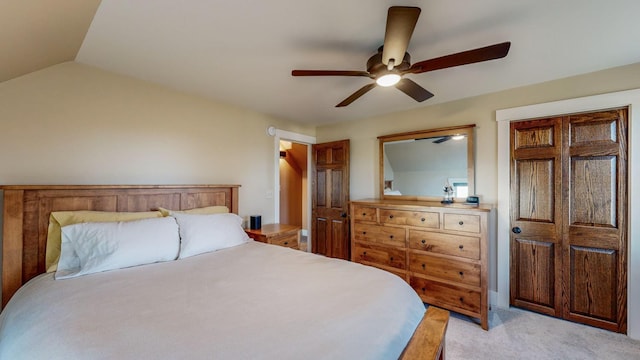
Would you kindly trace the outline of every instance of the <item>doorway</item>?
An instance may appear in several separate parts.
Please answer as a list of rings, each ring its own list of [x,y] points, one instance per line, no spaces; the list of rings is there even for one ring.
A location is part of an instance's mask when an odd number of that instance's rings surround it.
[[[303,146],[307,149],[305,154],[308,173],[310,171],[311,157],[311,145],[316,143],[315,137],[280,129],[271,126],[267,128],[267,134],[274,137],[273,160],[274,177],[273,190],[269,192],[273,198],[274,210],[274,222],[284,224],[285,220],[280,218],[281,208],[280,203],[281,185],[280,172],[281,156],[280,143],[283,141]],[[311,181],[303,181],[301,193],[302,201],[301,242],[306,239],[306,249],[303,244],[302,250],[311,252],[311,246],[314,241],[310,233],[311,215]]]
[[[308,201],[308,145],[294,142],[287,140],[280,140],[279,145],[279,178],[280,182],[279,201],[279,223],[299,226],[303,229],[308,229],[308,210],[309,206]],[[299,245],[301,250],[307,251],[308,247],[308,237],[306,232],[302,231]]]

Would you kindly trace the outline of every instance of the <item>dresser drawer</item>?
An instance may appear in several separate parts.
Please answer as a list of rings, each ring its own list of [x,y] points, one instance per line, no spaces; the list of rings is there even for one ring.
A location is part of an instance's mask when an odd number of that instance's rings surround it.
[[[380,223],[399,225],[405,225],[429,228],[439,228],[439,213],[435,212],[429,212],[411,211],[387,209],[380,209]]]
[[[354,228],[354,236],[356,241],[365,242],[373,242],[383,244],[391,245],[404,248],[406,247],[406,231],[404,228],[390,227],[376,225],[355,223]]]
[[[480,216],[476,215],[453,214],[449,213],[445,213],[443,222],[444,226],[444,229],[449,230],[461,231],[475,233],[480,233]]]
[[[463,257],[473,259],[480,259],[480,238],[474,237],[448,234],[417,230],[409,230],[409,247],[413,249]]]
[[[474,313],[479,313],[481,306],[481,297],[480,292],[434,281],[412,276],[410,280],[410,284],[422,299],[423,301],[432,305],[439,306],[453,310],[465,310]]]
[[[474,286],[480,286],[480,265],[467,261],[462,261],[433,256],[412,251],[409,254],[409,267],[410,271],[442,279],[447,281],[451,281]]]
[[[298,238],[297,234],[293,234],[289,235],[272,237],[268,239],[268,243],[281,246],[293,248],[298,248]]]
[[[376,208],[371,207],[359,206],[354,206],[354,209],[352,214],[350,215],[357,221],[370,221],[374,222],[377,220],[376,217]]]
[[[373,245],[356,243],[353,258],[355,262],[367,263],[371,263],[402,269],[406,269],[406,251],[395,248]]]

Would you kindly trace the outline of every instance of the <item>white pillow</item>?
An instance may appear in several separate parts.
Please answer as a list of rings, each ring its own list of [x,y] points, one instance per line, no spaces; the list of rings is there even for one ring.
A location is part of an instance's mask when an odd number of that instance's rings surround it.
[[[205,215],[199,214],[190,214],[172,213],[171,216],[175,218],[178,224],[181,241],[179,257],[181,259],[207,252],[210,252],[242,244],[251,240],[241,226],[243,219],[234,213]]]
[[[164,261],[174,260],[178,257],[180,243],[177,223],[174,218],[166,217],[122,222],[82,223],[65,226],[61,228],[62,238],[61,255],[55,279],[63,279],[98,272]]]

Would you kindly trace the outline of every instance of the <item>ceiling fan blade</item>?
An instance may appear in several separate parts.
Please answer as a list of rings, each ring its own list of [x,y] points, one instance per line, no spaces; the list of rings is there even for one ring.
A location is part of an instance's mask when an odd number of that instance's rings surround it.
[[[434,96],[433,94],[422,87],[413,81],[407,78],[403,78],[394,86],[415,100],[421,102],[430,98]]]
[[[376,86],[376,83],[372,83],[367,85],[366,85],[361,88],[348,97],[336,106],[337,107],[343,107],[348,105],[372,89]]]
[[[509,42],[505,42],[485,47],[470,50],[419,62],[413,64],[405,73],[420,73],[447,68],[474,63],[501,58],[505,57],[508,54],[511,43]]]
[[[388,12],[383,50],[382,61],[383,65],[388,65],[390,59],[393,59],[395,65],[401,64],[403,59],[416,24],[421,11],[419,7],[405,7],[395,6],[389,8]]]
[[[337,70],[292,70],[292,76],[357,76],[372,77],[369,73],[365,71],[359,71]]]

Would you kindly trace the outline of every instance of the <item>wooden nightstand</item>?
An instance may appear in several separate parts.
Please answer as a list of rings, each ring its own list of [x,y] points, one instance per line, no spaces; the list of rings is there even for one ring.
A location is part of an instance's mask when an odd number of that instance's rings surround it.
[[[281,224],[266,224],[260,229],[245,229],[246,233],[253,239],[256,241],[298,249],[299,249],[300,226]]]

